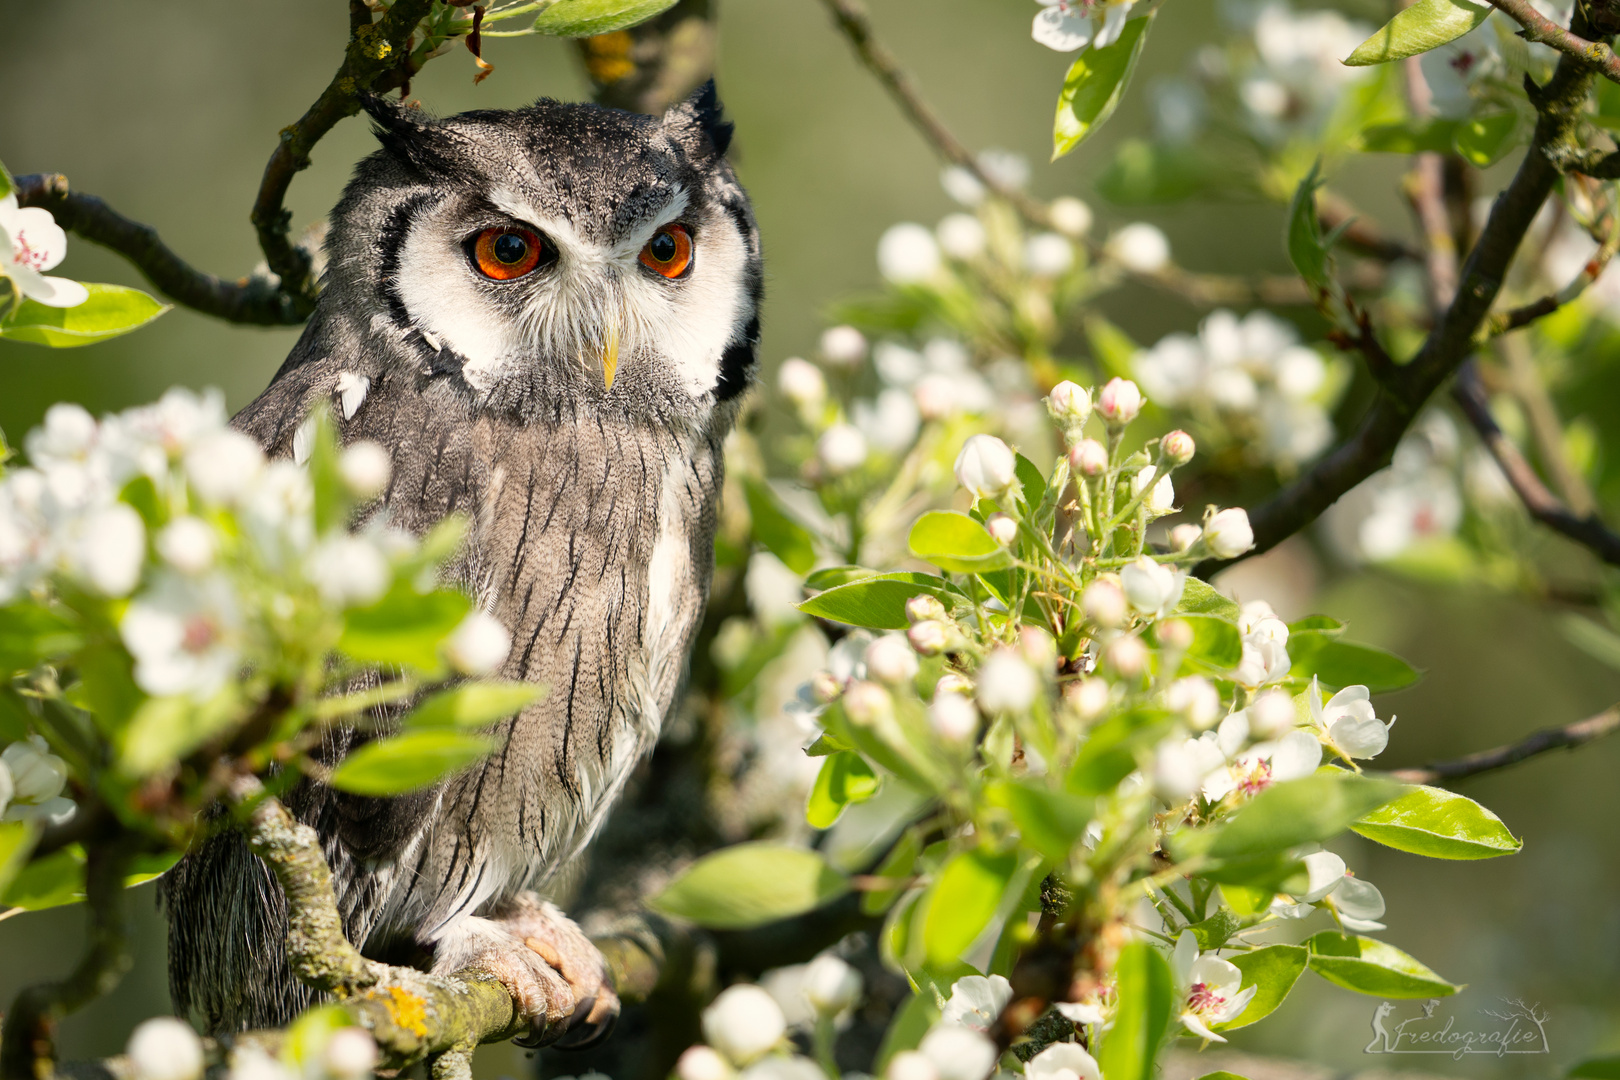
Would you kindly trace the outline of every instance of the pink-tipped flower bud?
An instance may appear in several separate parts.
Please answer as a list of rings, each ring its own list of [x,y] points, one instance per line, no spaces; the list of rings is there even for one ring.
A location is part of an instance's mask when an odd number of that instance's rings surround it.
[[[1122,427],[1135,419],[1139,414],[1143,404],[1141,392],[1134,382],[1117,377],[1110,380],[1099,393],[1095,409],[1108,425],[1113,428]]]
[[[1181,430],[1176,430],[1169,433],[1162,438],[1160,445],[1161,450],[1168,462],[1177,465],[1183,465],[1192,460],[1196,450],[1196,445],[1191,435]]]
[[[1207,522],[1204,531],[1204,539],[1211,553],[1218,558],[1228,559],[1237,557],[1254,547],[1255,538],[1247,512],[1241,508],[1229,508],[1213,514]]]
[[[1004,513],[997,513],[990,516],[985,523],[986,529],[994,540],[1003,547],[1011,546],[1016,540],[1018,535],[1018,525],[1015,519]]]
[[[1054,421],[1066,431],[1072,428],[1077,429],[1087,421],[1092,409],[1091,396],[1086,389],[1071,381],[1065,380],[1053,387],[1046,399],[1047,408]]]
[[[882,686],[870,681],[852,681],[843,694],[843,703],[846,713],[853,722],[864,725],[873,723],[889,714],[892,708],[892,702],[889,694]]]
[[[974,684],[967,677],[955,672],[948,672],[940,677],[935,687],[935,697],[944,694],[972,695],[974,691]]]
[[[1136,636],[1122,636],[1108,646],[1105,656],[1108,665],[1121,676],[1133,679],[1141,675],[1147,667],[1148,655],[1148,648]]]
[[[1072,446],[1068,456],[1071,469],[1076,473],[1088,478],[1100,477],[1106,471],[1108,463],[1108,454],[1106,449],[1100,442],[1087,438]]]
[[[1067,685],[1064,692],[1064,697],[1081,719],[1089,721],[1101,715],[1108,707],[1111,697],[1111,687],[1105,679],[1092,676]]]
[[[1115,575],[1105,574],[1098,577],[1085,588],[1081,599],[1082,609],[1087,618],[1099,627],[1112,628],[1122,625],[1127,615],[1127,597],[1119,580]]]
[[[1174,527],[1169,531],[1168,538],[1171,550],[1175,552],[1184,552],[1189,550],[1202,538],[1203,530],[1199,525],[1184,523]]]
[[[919,654],[925,656],[933,656],[944,652],[949,644],[950,638],[949,627],[945,622],[937,620],[926,620],[915,624],[907,631],[907,638],[912,648]]]
[[[897,634],[888,634],[874,640],[867,648],[865,658],[868,675],[873,679],[891,685],[903,684],[916,676],[919,666],[916,654],[907,641]]]
[[[930,727],[947,742],[964,742],[970,739],[977,733],[980,723],[978,710],[969,698],[959,693],[937,693],[929,708]]]
[[[809,680],[810,691],[815,700],[823,704],[830,704],[842,696],[843,686],[831,672],[823,670],[815,673]]]
[[[905,610],[908,621],[914,624],[926,621],[943,620],[947,618],[947,612],[942,602],[932,595],[924,593],[913,597],[906,602]]]
[[[1170,619],[1162,622],[1157,627],[1156,634],[1160,643],[1167,647],[1184,651],[1192,646],[1194,639],[1194,631],[1189,623],[1181,619]]]

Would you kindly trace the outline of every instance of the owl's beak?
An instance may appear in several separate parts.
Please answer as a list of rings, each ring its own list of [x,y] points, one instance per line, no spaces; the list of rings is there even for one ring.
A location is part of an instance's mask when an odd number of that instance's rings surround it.
[[[619,333],[617,323],[611,321],[606,329],[602,357],[602,363],[604,375],[605,389],[611,390],[614,380],[618,361]]]

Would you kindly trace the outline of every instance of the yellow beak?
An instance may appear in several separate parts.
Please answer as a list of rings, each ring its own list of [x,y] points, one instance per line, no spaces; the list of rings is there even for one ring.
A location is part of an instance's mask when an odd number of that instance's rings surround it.
[[[610,390],[614,381],[618,361],[619,333],[616,323],[610,323],[606,329],[602,358],[605,388]]]

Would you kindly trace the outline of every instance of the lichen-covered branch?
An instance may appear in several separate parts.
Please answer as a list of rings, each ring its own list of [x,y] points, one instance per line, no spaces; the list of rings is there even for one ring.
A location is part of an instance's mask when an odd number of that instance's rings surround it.
[[[1620,730],[1620,705],[1615,705],[1596,715],[1567,725],[1543,730],[1512,744],[1479,752],[1454,760],[1434,763],[1423,767],[1395,770],[1390,775],[1407,783],[1442,784],[1503,768],[1556,749],[1574,749]]]
[[[1490,4],[1519,23],[1525,39],[1551,47],[1612,81],[1620,82],[1620,60],[1606,41],[1590,39],[1577,30],[1573,22],[1570,29],[1565,29],[1538,11],[1530,0],[1487,0]],[[1604,37],[1617,32],[1615,26],[1589,28],[1586,33],[1591,34],[1594,29]]]
[[[68,178],[60,174],[34,174],[14,178],[20,205],[47,209],[62,227],[94,243],[107,247],[127,259],[163,294],[181,305],[234,323],[264,325],[298,325],[309,313],[293,295],[283,291],[272,277],[256,274],[230,281],[194,268],[164,243],[154,228],[123,216],[98,197],[70,189]]]

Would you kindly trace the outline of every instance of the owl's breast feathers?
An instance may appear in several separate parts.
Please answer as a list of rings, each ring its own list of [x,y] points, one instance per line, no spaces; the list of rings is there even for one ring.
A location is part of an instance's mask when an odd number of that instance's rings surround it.
[[[455,569],[460,582],[513,636],[503,677],[540,683],[544,697],[499,729],[505,744],[490,759],[425,796],[385,803],[322,792],[304,816],[323,819],[330,853],[357,941],[374,929],[411,933],[427,944],[458,917],[541,880],[580,850],[594,833],[638,758],[650,748],[676,692],[707,596],[722,468],[722,428],[657,425],[587,410],[524,420],[475,410],[406,373],[373,376],[362,401],[340,425],[343,440],[372,439],[390,450],[395,469],[381,503],[393,524],[420,533],[454,512],[468,516],[467,548]],[[236,420],[273,453],[291,453],[298,411],[260,399]],[[329,361],[315,361],[285,372],[276,383],[310,404],[333,399],[341,372]],[[365,864],[365,874],[343,872],[349,863]]]

